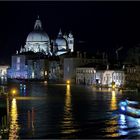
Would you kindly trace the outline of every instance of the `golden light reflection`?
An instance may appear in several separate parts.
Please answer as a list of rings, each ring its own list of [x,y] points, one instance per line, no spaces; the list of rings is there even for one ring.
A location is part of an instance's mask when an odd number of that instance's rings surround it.
[[[19,130],[18,119],[17,104],[16,100],[17,99],[13,98],[11,104],[10,119],[10,125],[9,136],[9,140],[14,140],[19,139],[18,132]]]
[[[115,91],[112,91],[112,94],[110,107],[111,110],[116,110],[117,108],[117,106],[116,95]]]
[[[105,125],[108,127],[105,128],[105,132],[108,133],[104,136],[106,137],[110,137],[114,138],[119,136],[118,130],[119,128],[117,124],[118,124],[117,119],[118,118],[114,118],[112,119],[108,121],[107,121]]]
[[[70,85],[67,85],[66,88],[66,93],[65,104],[65,108],[64,106],[65,110],[65,113],[68,114],[69,114],[70,119],[72,117],[71,110],[71,98]],[[66,118],[65,117],[65,119],[66,119]]]
[[[65,102],[64,111],[64,115],[62,123],[62,131],[63,129],[62,133],[65,134],[63,133],[67,134],[65,133],[69,134],[72,133],[76,131],[74,128],[73,122],[74,118],[73,120],[72,110],[71,97],[70,84],[67,84],[66,87],[66,91]]]
[[[117,118],[113,118],[111,119],[105,122],[107,123],[104,125],[108,126],[105,128],[105,132],[108,133],[104,136],[106,137],[110,137],[114,138],[119,136],[118,129],[118,125]],[[110,110],[113,111],[117,109],[117,103],[116,96],[116,92],[113,90],[111,94],[111,97]]]

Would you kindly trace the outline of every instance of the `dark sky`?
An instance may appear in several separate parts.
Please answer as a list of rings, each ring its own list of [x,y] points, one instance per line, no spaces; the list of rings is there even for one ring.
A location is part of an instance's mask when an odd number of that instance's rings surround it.
[[[83,1],[77,2],[46,2],[22,2],[0,2],[0,59],[0,63],[8,60],[11,56],[11,54],[15,53],[20,47],[25,45],[26,38],[29,33],[33,30],[34,23],[36,19],[37,15],[39,15],[43,25],[45,31],[46,31],[50,38],[55,38],[60,28],[62,29],[62,32],[67,32],[71,31],[74,35],[77,49],[86,50],[94,53],[96,50],[107,51],[115,50],[118,47],[122,45],[126,48],[128,48],[135,44],[140,43],[140,2],[93,2],[95,1],[89,2],[81,2]],[[81,44],[82,41],[86,42]]]

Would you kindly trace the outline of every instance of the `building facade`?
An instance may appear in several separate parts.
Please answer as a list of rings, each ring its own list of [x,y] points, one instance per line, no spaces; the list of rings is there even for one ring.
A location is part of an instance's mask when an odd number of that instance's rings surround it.
[[[77,84],[94,85],[104,86],[108,87],[112,87],[113,82],[117,88],[118,87],[119,87],[124,85],[125,83],[125,72],[122,70],[118,70],[100,69],[95,66],[90,65],[92,66],[89,67],[85,66],[76,68],[76,82]]]
[[[101,85],[105,86],[112,87],[113,82],[116,86],[117,87],[123,86],[125,83],[125,72],[122,70],[106,70],[103,72],[103,76],[101,81]]]
[[[80,68],[76,68],[76,83],[79,84],[91,85],[95,84],[96,80],[96,74],[95,69],[91,67],[91,68],[86,67],[88,68],[80,67],[82,68],[78,67]]]
[[[7,71],[9,67],[8,65],[1,65],[0,68],[0,78],[7,78]]]
[[[27,79],[28,74],[27,73],[27,65],[26,56],[24,55],[14,55],[12,56],[11,67],[8,69],[7,74],[8,78],[18,78]]]
[[[28,75],[27,78],[30,79],[47,79],[48,77],[48,61],[45,59],[33,59],[31,60],[27,60],[28,65],[27,68],[28,66],[27,71]]]

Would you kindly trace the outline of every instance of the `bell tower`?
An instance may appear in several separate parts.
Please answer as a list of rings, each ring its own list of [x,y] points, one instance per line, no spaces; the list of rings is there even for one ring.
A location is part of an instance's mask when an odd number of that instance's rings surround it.
[[[68,47],[72,53],[73,51],[74,53],[74,38],[71,32],[70,32],[67,39],[68,41]]]

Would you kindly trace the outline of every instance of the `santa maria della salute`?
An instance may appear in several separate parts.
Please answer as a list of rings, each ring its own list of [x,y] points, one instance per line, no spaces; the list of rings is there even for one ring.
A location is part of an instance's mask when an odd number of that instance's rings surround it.
[[[56,39],[55,40],[51,40],[46,32],[43,30],[42,23],[38,16],[35,22],[33,31],[29,33],[29,35],[27,37],[25,46],[22,48],[21,46],[20,53],[27,52],[31,51],[35,53],[40,52],[46,55],[52,56],[53,55],[58,56],[64,54],[68,52],[73,52],[74,50],[74,39],[72,33],[66,34],[63,35],[61,29],[60,30]]]
[[[72,33],[70,32],[67,34],[63,34],[60,28],[57,36],[53,41],[43,29],[42,23],[39,17],[40,16],[38,16],[35,22],[33,30],[27,36],[26,41],[24,47],[18,48],[20,49],[16,51],[16,54],[12,55],[11,62],[11,66],[7,71],[7,77],[10,79],[41,79],[58,80],[62,80],[64,77],[64,58],[69,56],[70,55],[74,54],[74,38]]]

